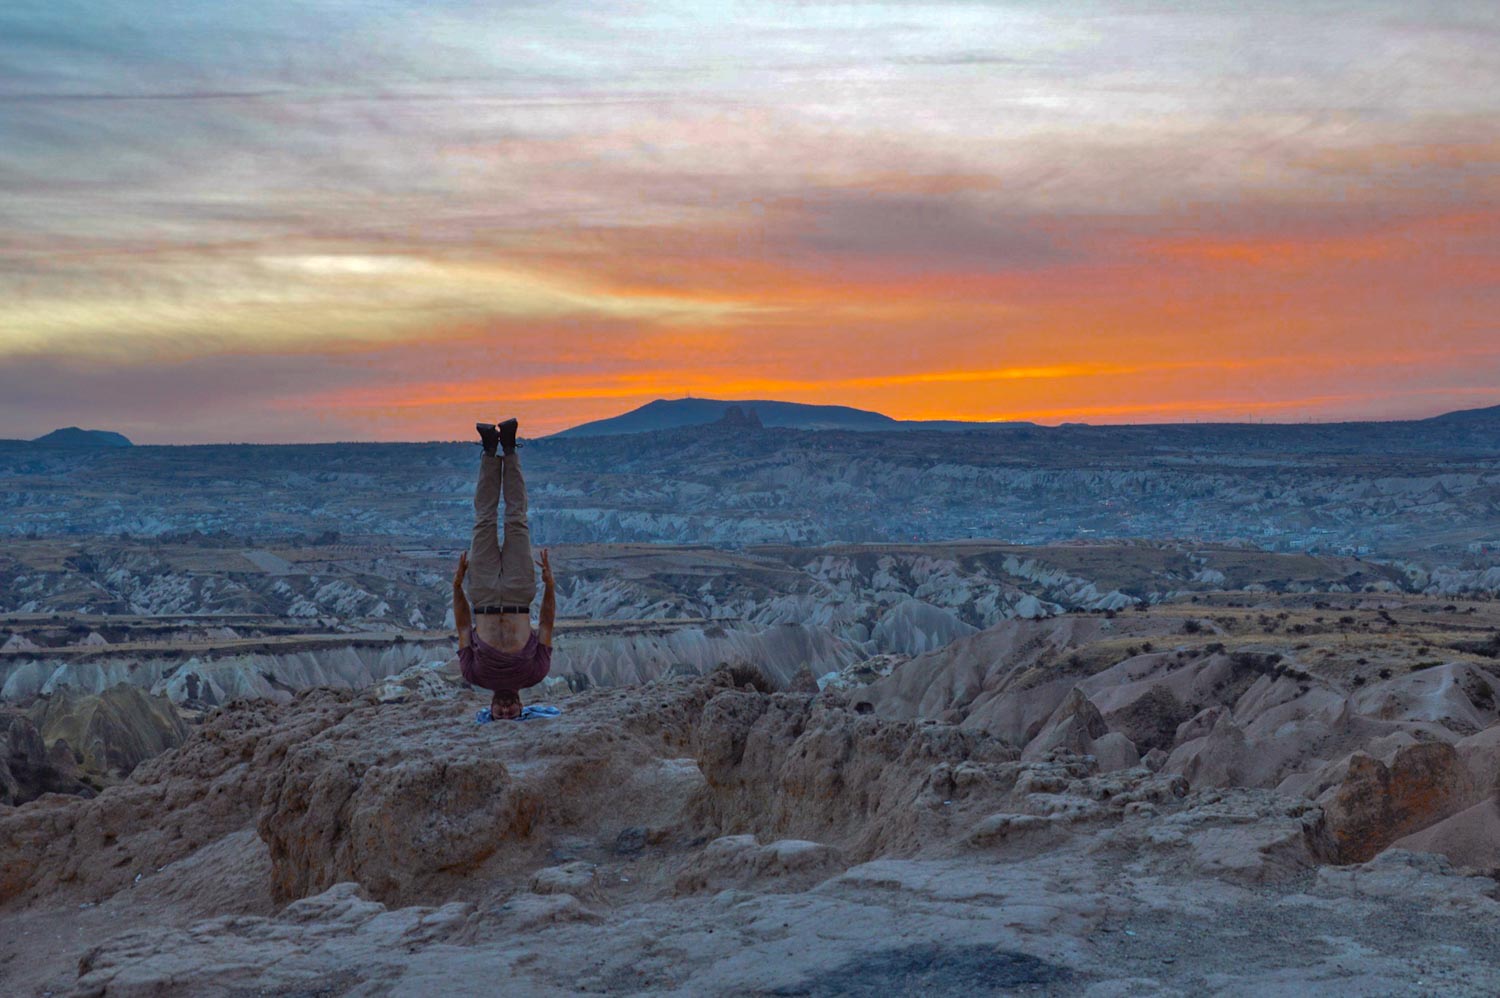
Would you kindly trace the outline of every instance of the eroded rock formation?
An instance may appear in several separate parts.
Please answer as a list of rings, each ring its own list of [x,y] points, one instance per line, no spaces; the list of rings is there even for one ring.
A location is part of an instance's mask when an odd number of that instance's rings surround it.
[[[30,718],[20,711],[0,711],[0,805],[22,804],[48,793],[92,795],[92,789],[81,779],[71,752],[62,744],[50,749]]]
[[[141,763],[181,744],[188,734],[188,726],[169,699],[148,695],[137,687],[122,684],[96,695],[81,694],[65,689],[35,702],[29,713],[48,745],[66,744],[81,769],[113,779],[127,776]]]
[[[1224,787],[1162,763],[1166,742],[1151,744],[1157,768],[1086,750],[1134,742],[1112,723],[1161,740],[1167,716],[1219,682],[1236,700],[1178,724],[1176,747],[1238,731],[1232,745],[1258,738],[1254,705],[1272,711],[1309,694],[1271,693],[1279,678],[1259,674],[1242,682],[1223,660],[1178,663],[1173,658],[1131,664],[1142,694],[1113,700],[1077,679],[1049,705],[1026,684],[1011,729],[1031,736],[1018,745],[975,724],[886,717],[867,708],[866,691],[773,692],[767,679],[744,669],[565,696],[557,719],[479,726],[442,669],[414,675],[391,690],[307,692],[286,703],[241,700],[208,714],[182,745],[138,766],[128,780],[90,800],[52,796],[20,808],[0,808],[0,916],[26,927],[63,913],[87,938],[64,966],[23,968],[16,941],[0,941],[0,966],[28,986],[59,985],[98,995],[126,985],[164,994],[319,988],[418,991],[504,966],[520,987],[544,994],[583,990],[724,994],[856,979],[861,961],[902,979],[917,947],[955,975],[984,947],[1022,982],[1106,983],[1114,973],[1158,989],[1231,980],[1237,925],[1258,918],[1339,942],[1297,956],[1287,978],[1312,987],[1399,929],[1424,961],[1380,967],[1384,979],[1416,980],[1436,965],[1489,981],[1450,945],[1482,946],[1485,918],[1500,918],[1492,884],[1452,867],[1384,862],[1351,879],[1322,874],[1310,896],[1307,875],[1412,835],[1430,817],[1433,841],[1482,833],[1490,812],[1465,807],[1475,789],[1461,752],[1446,741],[1400,742],[1385,759],[1354,755],[1329,780],[1327,801],[1267,785]],[[1328,907],[1339,898],[1398,907],[1448,886],[1454,899],[1417,929]],[[1297,731],[1299,709],[1273,715]]]

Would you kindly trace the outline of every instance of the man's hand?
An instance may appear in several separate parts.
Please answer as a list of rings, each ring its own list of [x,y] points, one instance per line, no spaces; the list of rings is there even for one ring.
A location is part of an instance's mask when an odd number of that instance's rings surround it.
[[[551,647],[556,607],[556,598],[554,580],[548,550],[543,548],[537,563],[541,570],[542,578],[545,584],[539,617],[538,638],[540,644]]]
[[[463,589],[463,583],[468,567],[467,552],[463,552],[460,557],[455,573],[453,584],[453,610],[460,650],[471,647],[470,629],[472,620],[470,608],[467,597]]]

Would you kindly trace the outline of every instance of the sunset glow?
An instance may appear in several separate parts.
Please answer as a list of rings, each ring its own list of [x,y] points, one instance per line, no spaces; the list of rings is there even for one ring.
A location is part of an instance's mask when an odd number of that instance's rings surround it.
[[[271,3],[254,5],[24,4],[0,9],[0,436],[33,436],[67,423],[119,430],[140,442],[454,439],[476,419],[514,413],[537,435],[665,397],[769,398],[860,406],[903,418],[1116,422],[1401,418],[1500,403],[1500,59],[1500,16],[1492,3],[1255,4],[995,3],[529,5]]]

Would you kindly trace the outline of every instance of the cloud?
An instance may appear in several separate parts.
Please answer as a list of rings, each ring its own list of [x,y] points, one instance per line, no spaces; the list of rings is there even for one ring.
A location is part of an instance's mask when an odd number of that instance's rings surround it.
[[[449,324],[517,316],[538,320],[570,315],[649,319],[668,324],[688,321],[709,325],[755,309],[755,305],[660,293],[619,294],[560,276],[478,259],[426,259],[400,254],[324,252],[247,256],[216,253],[158,255],[147,267],[131,257],[115,257],[106,268],[94,268],[85,280],[65,276],[62,293],[14,296],[6,306],[7,322],[0,334],[0,358],[75,352],[125,363],[176,359],[197,354],[260,352],[303,353],[422,337],[439,319]]]
[[[3,416],[43,432],[66,405],[101,407],[145,436],[220,439],[245,424],[273,434],[393,435],[437,432],[494,385],[537,404],[535,419],[563,421],[678,390],[780,390],[809,400],[856,401],[903,415],[1174,410],[1186,401],[1379,407],[1379,379],[1360,382],[1330,356],[1374,357],[1420,339],[1432,355],[1408,370],[1442,375],[1420,402],[1438,408],[1475,387],[1450,372],[1496,373],[1467,354],[1493,339],[1497,146],[1478,138],[1498,111],[1500,71],[1488,52],[1500,15],[1479,2],[1232,5],[901,3],[708,6],[681,0],[610,9],[580,0],[492,5],[404,0],[372,5],[275,0],[244,6],[64,1],[0,6],[0,381],[17,392]],[[1304,372],[1256,366],[1270,354],[1309,358]],[[506,378],[452,368],[458,356]],[[190,421],[171,415],[173,384]]]
[[[898,266],[913,275],[947,269],[1015,271],[1058,265],[1081,259],[1077,246],[1069,246],[1049,231],[1047,221],[1034,215],[1007,214],[990,209],[976,198],[954,195],[929,195],[851,191],[823,191],[775,204],[766,227],[767,252],[777,256],[786,254],[808,262],[824,262],[826,266],[855,269],[869,262]]]
[[[0,364],[0,436],[30,438],[62,425],[87,425],[124,432],[138,443],[177,442],[309,441],[363,437],[357,425],[327,420],[308,410],[278,410],[277,403],[357,381],[370,373],[328,357],[235,355],[200,357],[142,365],[99,362],[86,356],[9,358]]]

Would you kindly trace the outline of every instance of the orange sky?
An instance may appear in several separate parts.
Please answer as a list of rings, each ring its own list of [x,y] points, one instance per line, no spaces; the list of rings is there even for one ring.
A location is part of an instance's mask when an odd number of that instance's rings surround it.
[[[811,8],[793,25],[776,5],[642,5],[630,16],[561,3],[496,26],[449,4],[393,6],[326,44],[316,29],[324,5],[286,5],[206,24],[159,11],[141,34],[48,47],[47,39],[93,30],[60,20],[0,39],[0,61],[21,68],[0,90],[0,130],[19,139],[0,150],[0,436],[33,436],[65,423],[117,429],[142,442],[467,438],[474,419],[517,413],[535,435],[667,397],[770,398],[861,406],[905,418],[1132,421],[1398,418],[1499,403],[1500,142],[1495,142],[1498,20],[1488,6],[1457,4],[1417,16],[1376,1],[1361,15],[1302,3],[1182,14],[1099,1],[1064,16],[1046,4],[938,5],[919,29],[897,4]]]

